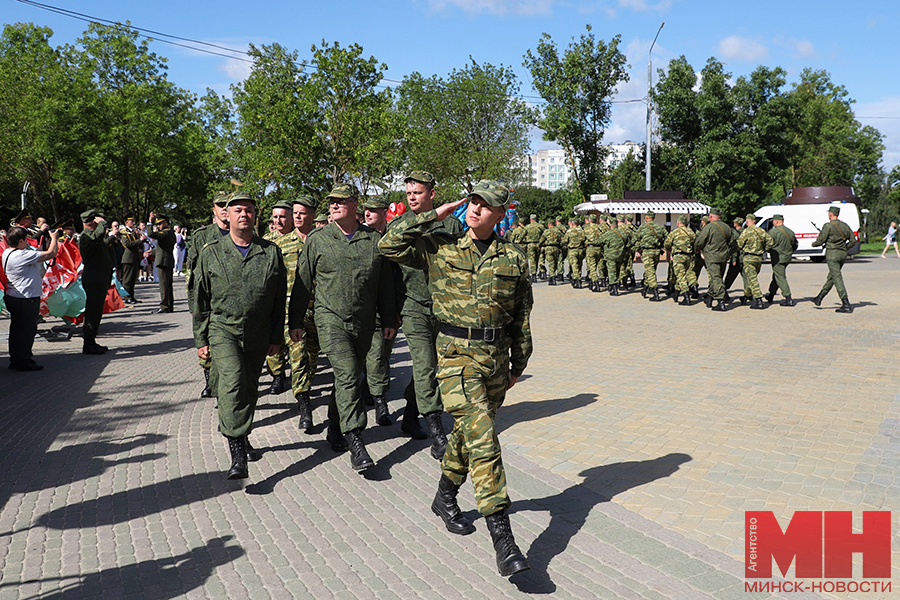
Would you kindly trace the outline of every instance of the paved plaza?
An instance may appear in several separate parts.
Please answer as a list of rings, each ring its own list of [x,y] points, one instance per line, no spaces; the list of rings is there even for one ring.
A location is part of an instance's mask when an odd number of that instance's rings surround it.
[[[80,338],[36,341],[34,354],[45,370],[36,374],[0,370],[0,600],[67,598],[430,599],[573,598],[726,599],[771,597],[744,588],[744,510],[772,510],[785,527],[796,510],[850,510],[860,528],[862,510],[900,510],[900,375],[897,365],[900,324],[900,259],[856,258],[843,268],[854,314],[838,314],[834,290],[819,309],[810,302],[826,277],[825,264],[794,263],[787,272],[798,306],[757,311],[735,305],[725,313],[644,300],[634,291],[621,297],[537,283],[532,323],[536,348],[526,373],[510,393],[497,418],[512,500],[512,528],[533,569],[506,579],[498,576],[486,522],[475,512],[471,484],[463,485],[459,503],[478,529],[472,536],[449,535],[429,508],[440,473],[425,441],[409,440],[398,427],[370,425],[363,436],[377,465],[361,476],[350,469],[348,454],[334,454],[324,439],[325,403],[331,375],[323,358],[314,393],[316,434],[301,433],[291,392],[261,398],[251,442],[265,453],[245,481],[226,481],[227,446],[218,432],[213,400],[197,398],[202,385],[181,278],[176,281],[176,313],[151,316],[158,294],[155,284],[138,284],[139,305],[105,316],[98,341],[112,348],[105,356],[82,356]],[[390,408],[397,421],[411,365],[403,337],[395,346]],[[0,349],[4,352],[8,318],[0,321]],[[900,560],[894,559],[893,584],[900,591]],[[818,598],[813,593],[789,593],[783,597]],[[761,281],[767,286],[772,270],[764,265]],[[899,548],[897,524],[893,526],[893,549]],[[868,592],[849,597],[891,597]],[[40,325],[42,335],[59,320]]]

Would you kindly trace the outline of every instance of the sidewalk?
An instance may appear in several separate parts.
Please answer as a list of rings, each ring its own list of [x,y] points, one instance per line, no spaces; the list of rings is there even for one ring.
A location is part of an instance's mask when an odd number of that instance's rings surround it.
[[[858,528],[863,510],[899,510],[900,378],[894,359],[900,331],[900,262],[875,258],[850,261],[843,270],[855,313],[841,316],[834,291],[818,310],[809,302],[755,312],[744,306],[719,315],[702,307],[647,302],[634,292],[618,298],[563,286],[535,285],[534,357],[497,416],[513,504],[512,527],[533,568],[508,580],[497,576],[489,533],[475,510],[470,484],[463,487],[459,502],[479,530],[471,536],[451,536],[429,509],[440,471],[423,441],[409,440],[398,428],[371,425],[363,436],[377,465],[362,476],[351,471],[347,454],[335,455],[324,440],[325,399],[331,376],[323,360],[314,392],[316,434],[299,432],[291,393],[261,397],[252,442],[265,453],[244,482],[226,482],[227,448],[216,428],[214,401],[197,398],[202,385],[181,281],[176,281],[176,313],[150,316],[158,295],[155,284],[138,284],[140,305],[105,316],[98,341],[112,348],[105,356],[81,356],[81,340],[35,343],[36,358],[46,369],[36,374],[0,372],[0,600],[30,598],[487,598],[764,598],[768,594],[744,593],[744,510],[772,510],[784,527],[795,510],[852,510]],[[793,264],[787,272],[797,300],[815,295],[827,272],[824,265]],[[404,339],[395,345],[391,408],[398,420],[410,364]]]

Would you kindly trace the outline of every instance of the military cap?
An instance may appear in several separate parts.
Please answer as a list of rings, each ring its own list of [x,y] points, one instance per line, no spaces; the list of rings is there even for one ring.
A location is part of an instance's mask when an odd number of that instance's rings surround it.
[[[81,213],[80,217],[83,223],[87,223],[92,221],[97,217],[103,217],[102,213],[96,209],[89,209]]]
[[[27,208],[23,208],[16,216],[13,221],[13,222],[17,223],[24,219],[31,219],[32,217],[30,212]]]
[[[772,216],[772,220],[778,220],[783,221],[784,219],[783,215],[779,214],[776,214]]]
[[[240,201],[248,202],[256,206],[255,200],[248,194],[244,192],[234,192],[236,193],[230,194],[225,205],[227,208]]]
[[[709,223],[710,221],[709,217],[707,215],[703,215],[701,218],[701,222],[705,223]]]
[[[390,206],[386,198],[382,196],[376,196],[365,200],[367,201],[361,205],[364,209],[373,210],[387,209]]]
[[[689,223],[689,219],[688,215],[678,215],[677,219],[676,220],[677,223],[687,224]]]
[[[588,220],[592,222],[595,222],[597,219],[597,214],[595,213],[589,213],[588,216]]]
[[[749,221],[751,221],[751,220],[755,222],[758,220],[755,214],[751,213],[750,213],[746,215],[745,219]]]
[[[163,214],[155,214],[154,217],[154,224],[159,224],[164,222],[168,222],[168,218],[167,215]]]
[[[715,208],[711,208],[709,214],[711,215],[715,215],[721,217],[722,213],[721,209]]]
[[[404,180],[404,183],[414,181],[425,184],[435,184],[436,180],[432,174],[426,171],[411,171]]]
[[[70,218],[64,218],[57,221],[49,227],[51,230],[60,229],[60,228],[64,229],[70,227],[74,227],[74,219]]]
[[[608,220],[611,216],[610,213],[606,212],[604,212],[600,214],[600,218],[604,220]]]
[[[650,217],[653,218],[655,217],[655,212],[651,210],[647,210],[644,214],[644,216]]]
[[[135,220],[135,216],[133,212],[127,212],[123,217],[123,221],[131,220]]]
[[[553,219],[548,219],[546,223],[548,226],[553,225],[555,225],[555,220]]]
[[[365,214],[365,210],[363,206],[361,204],[357,204],[356,213],[357,215],[362,216]]]
[[[625,214],[619,214],[621,215],[617,215],[616,218],[618,222],[625,222],[627,219]]]
[[[328,221],[328,217],[326,215],[322,214],[317,214],[317,215],[313,221],[319,223],[323,222],[327,222]]]
[[[317,202],[312,196],[303,194],[296,198],[292,201],[292,205],[297,204],[313,209],[317,208]]]
[[[537,218],[538,218],[536,214],[531,214],[530,217],[531,220],[537,220]]]
[[[484,200],[488,205],[495,207],[504,207],[508,204],[509,190],[497,181],[491,180],[481,180],[476,185],[473,191],[467,195],[467,199],[471,199],[474,196],[478,196]]]
[[[213,204],[220,206],[226,206],[227,203],[231,195],[231,193],[223,191],[217,191],[213,198]]]
[[[839,216],[840,212],[840,208],[836,206],[832,206],[828,208],[828,211],[836,216]]]
[[[563,222],[564,218],[562,215],[560,215],[556,217],[556,221],[559,222]]]
[[[740,217],[736,217],[733,221],[733,224],[738,225],[743,225],[745,220]]]
[[[293,203],[287,200],[280,200],[273,205],[272,209],[284,209],[292,212],[293,207]]]
[[[328,194],[327,198],[343,199],[347,199],[351,198],[358,199],[360,194],[355,185],[346,183],[339,183],[334,185],[332,191]]]

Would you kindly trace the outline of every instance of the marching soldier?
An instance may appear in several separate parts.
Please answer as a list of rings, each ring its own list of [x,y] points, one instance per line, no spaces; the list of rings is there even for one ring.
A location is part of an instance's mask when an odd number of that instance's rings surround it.
[[[742,305],[748,299],[752,299],[750,309],[765,309],[758,279],[758,275],[761,267],[763,254],[771,249],[774,243],[770,235],[755,225],[757,220],[755,215],[749,213],[746,217],[746,225],[743,229],[737,242],[743,257],[742,273],[744,285],[744,294],[741,300]]]
[[[595,213],[588,214],[588,223],[585,224],[584,229],[586,252],[586,261],[589,280],[589,289],[593,292],[599,292],[601,285],[600,266],[602,263],[603,257],[600,239],[603,231],[597,223],[597,217]]]
[[[286,200],[280,200],[274,204],[271,210],[270,228],[263,237],[265,240],[274,242],[293,231],[293,203]],[[266,357],[267,369],[272,377],[272,381],[268,391],[268,395],[279,395],[291,387],[285,375],[286,356],[288,351],[287,347],[283,347],[281,352],[276,355]]]
[[[724,278],[724,285],[726,292],[726,302],[728,295],[728,291],[731,287],[736,279],[737,275],[742,273],[743,269],[743,254],[740,250],[733,252],[729,262],[727,271]],[[744,225],[744,219],[737,217],[733,220],[733,228],[731,231],[734,241],[733,247],[742,233]]]
[[[541,259],[540,244],[544,228],[538,223],[536,214],[530,214],[530,223],[525,228],[525,240],[527,244],[527,254],[529,262],[531,266],[531,279],[533,283],[537,281],[538,277],[543,275],[545,272]]]
[[[247,438],[251,430],[258,397],[258,380],[266,356],[278,352],[283,339],[286,293],[286,275],[280,251],[276,245],[255,235],[255,201],[245,193],[239,192],[230,196],[226,204],[229,235],[214,238],[201,248],[195,274],[195,311],[193,315],[194,337],[199,359],[213,359],[216,368],[219,430],[227,439],[232,462],[227,474],[227,479],[242,479],[248,477],[247,460],[257,458]]]
[[[726,291],[722,277],[729,257],[732,252],[733,235],[730,230],[721,220],[721,210],[714,208],[709,212],[710,223],[703,228],[695,238],[695,250],[703,255],[709,278],[709,286],[706,303],[708,307],[712,306],[713,300],[717,302],[713,310],[722,311],[727,311]]]
[[[637,230],[632,221],[634,216],[630,214],[619,215],[618,222],[619,231],[627,237],[627,245],[623,256],[620,265],[621,270],[619,280],[625,288],[635,287],[634,262],[637,249],[636,245],[637,239],[635,234]]]
[[[157,269],[160,298],[160,306],[151,314],[172,313],[174,309],[173,280],[174,260],[174,250],[176,242],[175,232],[169,227],[168,216],[150,213],[150,217],[155,226],[154,231],[147,234],[150,238],[155,239],[157,243],[154,251],[155,264]]]
[[[829,222],[823,226],[816,240],[812,243],[812,247],[825,246],[826,252],[825,256],[829,272],[825,283],[817,296],[813,298],[814,305],[820,306],[823,299],[830,291],[832,287],[836,288],[842,304],[835,312],[844,313],[852,313],[852,309],[843,280],[841,271],[847,256],[847,250],[855,244],[857,240],[849,226],[838,218],[841,209],[835,205],[828,208]]]
[[[436,318],[440,321],[438,379],[445,408],[454,418],[454,425],[442,463],[442,472],[432,509],[452,534],[467,535],[476,529],[462,514],[456,499],[461,484],[471,475],[479,513],[483,515],[493,540],[498,570],[505,577],[529,568],[527,560],[516,545],[507,510],[511,506],[494,419],[507,393],[524,371],[532,351],[530,313],[533,302],[526,258],[519,248],[494,233],[494,226],[502,220],[510,192],[498,182],[481,180],[466,199],[442,205],[435,211],[425,212],[390,229],[380,245],[382,252],[392,260],[427,270]],[[443,220],[468,199],[466,221],[470,229],[464,233],[427,233],[434,222]]]
[[[568,248],[562,241],[568,229],[562,216],[557,216],[555,222],[555,228],[559,231],[561,239],[556,269],[559,277],[559,282],[564,281],[566,259],[568,255]]]
[[[624,215],[610,220],[610,229],[601,235],[599,241],[607,269],[609,281],[609,295],[614,296],[620,296],[619,276],[622,271],[622,262],[625,258],[627,249],[629,245],[629,236],[618,228],[619,221],[624,221]]]
[[[692,302],[692,291],[696,290],[697,281],[693,271],[694,249],[695,234],[688,225],[689,217],[681,214],[676,220],[676,228],[671,231],[666,238],[664,245],[670,256],[670,266],[676,277],[674,300],[678,302],[679,293],[683,295],[681,305],[690,306]]]
[[[779,304],[783,306],[792,307],[797,304],[792,298],[790,288],[786,276],[786,268],[790,265],[794,251],[798,249],[798,242],[793,231],[785,226],[783,215],[777,214],[772,216],[772,227],[769,232],[774,242],[770,255],[773,272],[773,277],[767,292],[764,297],[771,304],[774,300],[774,294],[780,289],[783,299]]]
[[[644,269],[644,276],[642,290],[642,297],[646,297],[649,292],[652,301],[660,301],[658,285],[656,273],[661,251],[667,235],[664,227],[654,222],[655,215],[654,211],[647,211],[644,215],[644,223],[636,230],[634,244],[640,253]]]
[[[573,288],[581,289],[582,285],[582,270],[586,247],[585,236],[584,232],[578,224],[579,217],[574,217],[569,220],[569,227],[564,236],[564,245],[567,249],[570,268],[571,283]]]
[[[548,264],[549,280],[549,285],[557,285],[557,267],[559,260],[560,245],[562,241],[562,236],[559,230],[555,226],[555,222],[552,218],[547,221],[547,227],[542,234],[540,243],[541,249],[541,268],[544,269],[544,265]]]

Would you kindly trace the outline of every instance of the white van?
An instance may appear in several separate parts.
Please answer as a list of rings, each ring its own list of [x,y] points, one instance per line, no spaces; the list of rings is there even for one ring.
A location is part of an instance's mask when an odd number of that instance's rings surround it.
[[[859,199],[855,196],[851,187],[843,186],[794,188],[784,202],[759,208],[754,214],[759,218],[757,225],[767,231],[773,227],[771,217],[776,214],[783,214],[785,226],[794,231],[798,241],[798,248],[792,256],[796,259],[810,259],[815,262],[824,261],[825,251],[824,247],[813,247],[812,243],[818,236],[822,226],[828,222],[828,207],[837,206],[841,209],[839,218],[850,227],[856,238],[856,243],[847,252],[851,255],[858,253],[860,248],[860,237],[861,217],[859,209]]]

